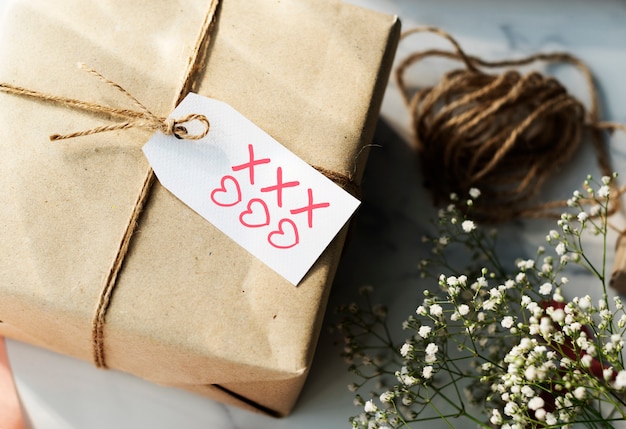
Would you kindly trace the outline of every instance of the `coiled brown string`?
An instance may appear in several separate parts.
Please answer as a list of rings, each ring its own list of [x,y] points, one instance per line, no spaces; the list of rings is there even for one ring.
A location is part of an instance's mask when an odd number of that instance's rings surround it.
[[[412,126],[426,186],[431,192],[436,204],[448,204],[451,193],[466,196],[470,188],[478,188],[483,195],[473,203],[472,213],[477,220],[487,223],[499,223],[522,217],[558,217],[561,213],[554,209],[566,206],[566,201],[537,202],[535,198],[549,177],[558,172],[577,150],[587,134],[594,148],[602,175],[611,175],[612,171],[604,141],[602,130],[626,129],[622,124],[598,123],[598,95],[591,72],[581,60],[567,53],[538,54],[517,60],[489,61],[467,55],[452,36],[438,28],[420,27],[406,32],[403,37],[420,32],[434,33],[447,39],[455,47],[453,52],[433,49],[415,53],[403,60],[396,69],[397,83],[411,115]],[[499,68],[528,65],[539,61],[571,64],[581,71],[591,95],[591,104],[588,110],[555,79],[533,72],[524,75],[514,69],[507,69],[500,74],[488,74],[480,68]],[[435,86],[419,89],[411,95],[404,78],[407,68],[428,57],[441,57],[461,61],[466,68],[449,71]],[[610,209],[613,213],[617,207],[615,203]]]

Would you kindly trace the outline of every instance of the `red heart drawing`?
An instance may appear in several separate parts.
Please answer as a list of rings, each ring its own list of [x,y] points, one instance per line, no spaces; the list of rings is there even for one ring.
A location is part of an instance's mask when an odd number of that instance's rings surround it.
[[[274,247],[281,249],[287,249],[296,246],[299,242],[299,237],[298,230],[294,222],[287,218],[279,220],[278,229],[272,232],[268,236],[268,242]],[[289,227],[285,229],[283,225],[288,225]]]
[[[247,209],[240,214],[239,219],[240,223],[244,226],[254,228],[266,226],[270,223],[270,219],[268,207],[264,201],[258,198],[252,198],[247,205]]]
[[[238,181],[232,176],[226,175],[221,178],[221,187],[214,189],[211,194],[211,200],[217,205],[224,207],[230,207],[239,203],[242,199],[241,190]]]

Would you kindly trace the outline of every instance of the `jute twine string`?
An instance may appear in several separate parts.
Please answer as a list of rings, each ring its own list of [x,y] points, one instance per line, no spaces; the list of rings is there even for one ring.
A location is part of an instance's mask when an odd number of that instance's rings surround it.
[[[474,202],[472,213],[476,220],[486,223],[499,223],[518,218],[558,217],[562,214],[554,209],[567,206],[566,200],[537,203],[535,198],[546,181],[575,154],[587,134],[593,146],[602,175],[611,175],[612,171],[602,131],[625,130],[624,125],[598,121],[598,96],[592,74],[584,62],[567,53],[542,53],[515,60],[488,61],[466,54],[455,39],[447,33],[435,27],[418,27],[404,33],[403,37],[422,32],[434,33],[448,40],[455,47],[453,52],[433,49],[415,53],[402,60],[396,69],[396,81],[411,116],[411,125],[424,175],[425,186],[430,190],[436,204],[450,203],[450,194],[466,195],[471,188],[479,188],[482,196]],[[508,69],[500,74],[487,74],[480,69],[526,66],[540,61],[569,64],[580,70],[590,93],[591,101],[588,110],[555,79],[533,72],[523,75],[518,70]],[[439,57],[462,61],[465,67],[447,72],[435,86],[418,89],[413,95],[405,82],[405,75],[409,67],[429,57]],[[617,210],[617,198],[612,198],[611,214]],[[612,191],[615,197],[622,192],[613,184]]]
[[[141,189],[136,201],[124,234],[121,240],[116,257],[113,262],[100,297],[92,323],[92,340],[94,352],[94,362],[97,367],[107,368],[105,357],[104,336],[104,330],[106,314],[110,305],[117,278],[130,245],[132,237],[138,223],[140,215],[150,194],[155,178],[155,174],[151,167],[148,167]],[[188,93],[193,91],[204,65],[215,21],[216,14],[220,0],[212,0],[203,21],[194,46],[189,57],[183,79],[181,83],[173,104],[172,109],[180,103]]]
[[[118,275],[131,243],[131,239],[138,223],[139,217],[147,200],[155,180],[155,174],[151,167],[147,168],[146,174],[125,231],[120,243],[117,253],[103,287],[92,323],[92,338],[95,366],[102,368],[107,368],[105,357],[104,330],[106,314],[111,304],[112,296]],[[219,3],[219,0],[212,0],[202,23],[196,42],[188,60],[186,70],[173,104],[172,109],[179,104],[189,92],[193,91],[195,83],[204,65]]]
[[[16,95],[25,96],[48,102],[52,102],[94,113],[102,113],[126,119],[126,121],[110,125],[99,126],[86,130],[64,134],[54,134],[50,136],[50,141],[55,141],[80,137],[116,130],[124,130],[132,128],[141,128],[154,131],[160,131],[167,135],[174,136],[179,139],[199,140],[205,137],[209,132],[210,124],[205,115],[199,114],[190,114],[178,119],[166,118],[157,116],[153,113],[126,90],[116,83],[108,79],[95,70],[88,67],[80,62],[79,67],[120,92],[130,100],[139,110],[120,109],[80,100],[53,95],[5,83],[0,83],[0,91]],[[197,134],[190,134],[184,124],[195,120],[200,122],[204,128]]]

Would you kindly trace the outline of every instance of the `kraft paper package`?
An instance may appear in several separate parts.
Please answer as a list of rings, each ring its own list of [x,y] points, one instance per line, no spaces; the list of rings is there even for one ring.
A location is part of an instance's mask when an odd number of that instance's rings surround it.
[[[147,379],[159,384],[179,387],[227,403],[277,416],[287,415],[297,399],[311,364],[331,284],[340,257],[347,227],[342,229],[297,286],[292,285],[198,215],[154,180],[135,224],[128,228],[150,169],[141,147],[155,131],[136,128],[112,131],[52,142],[48,136],[112,124],[114,114],[88,112],[62,103],[0,92],[0,185],[2,196],[0,207],[0,334]],[[192,81],[194,92],[226,102],[309,164],[359,182],[366,159],[365,146],[370,143],[400,32],[398,19],[335,0],[199,0],[160,0],[151,2],[63,0],[27,0],[10,2],[0,24],[0,82],[36,91],[123,109],[128,108],[128,98],[75,65],[82,62],[121,86],[156,115],[166,118],[177,104],[184,79]],[[127,251],[113,282],[109,279],[126,231],[131,230]],[[199,67],[188,67],[193,56],[200,58]],[[209,35],[205,44],[198,47],[204,35]]]

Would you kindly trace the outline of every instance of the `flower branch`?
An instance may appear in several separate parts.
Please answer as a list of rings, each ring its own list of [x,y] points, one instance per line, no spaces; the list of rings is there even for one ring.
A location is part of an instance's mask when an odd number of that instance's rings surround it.
[[[422,282],[430,284],[416,310],[401,326],[408,335],[401,343],[393,340],[384,311],[371,303],[371,288],[363,288],[365,306],[352,304],[341,309],[343,317],[340,327],[346,339],[345,358],[360,381],[351,385],[351,390],[372,387],[369,400],[357,395],[355,402],[363,411],[351,419],[353,428],[366,429],[410,428],[412,423],[440,419],[449,427],[457,427],[457,419],[466,419],[481,427],[506,429],[566,427],[578,422],[590,427],[612,427],[613,422],[626,419],[626,371],[622,354],[626,315],[619,297],[609,302],[606,280],[607,215],[610,201],[609,185],[612,178],[604,177],[599,183],[588,177],[584,184],[584,192],[576,191],[567,203],[573,212],[565,213],[545,238],[552,252],[540,245],[534,259],[518,259],[513,266],[502,262],[497,247],[496,233],[484,231],[469,218],[474,199],[481,197],[479,191],[472,188],[464,212],[459,211],[458,197],[452,197],[457,203],[439,211],[436,224],[437,234],[422,240],[432,246],[433,259],[420,262]],[[589,295],[566,299],[563,291],[568,289],[567,273],[570,265],[579,266],[592,274],[601,287],[602,297],[595,305]],[[601,236],[604,249],[598,264],[585,248],[587,232]],[[462,247],[469,255],[469,264],[457,267],[457,259],[448,255]]]

